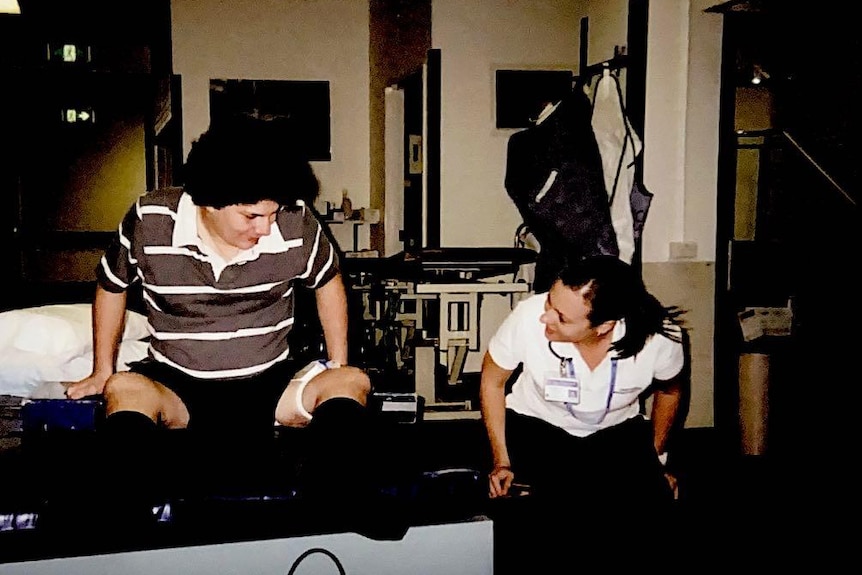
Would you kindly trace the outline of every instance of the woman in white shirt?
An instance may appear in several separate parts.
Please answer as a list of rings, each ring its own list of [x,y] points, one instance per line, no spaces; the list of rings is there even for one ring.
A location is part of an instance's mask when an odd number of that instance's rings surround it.
[[[489,475],[489,497],[504,497],[528,485],[534,511],[541,514],[532,518],[546,524],[565,517],[564,525],[614,526],[620,520],[645,514],[660,514],[669,509],[676,494],[676,479],[664,468],[667,438],[679,415],[683,388],[685,357],[679,309],[665,307],[649,293],[633,267],[612,256],[598,256],[565,266],[547,293],[540,293],[520,302],[492,337],[483,363],[480,391],[483,418],[490,442],[493,467]],[[642,405],[650,394],[653,400],[649,419],[642,414]],[[509,392],[506,387],[517,368],[521,370]]]

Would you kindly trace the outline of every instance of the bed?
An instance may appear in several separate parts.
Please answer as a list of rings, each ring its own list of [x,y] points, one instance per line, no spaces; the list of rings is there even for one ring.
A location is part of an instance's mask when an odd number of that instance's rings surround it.
[[[173,548],[200,544],[304,536],[310,532],[301,497],[297,499],[293,474],[307,429],[277,428],[271,442],[249,450],[220,445],[217,457],[190,452],[186,430],[168,430],[169,448],[158,463],[182,479],[146,522],[154,532],[140,539],[134,532],[117,531],[115,539],[91,536],[91,529],[104,527],[90,499],[77,499],[69,478],[86,475],[93,461],[95,435],[80,430],[29,434],[22,428],[22,407],[49,384],[85,378],[92,366],[91,298],[93,284],[39,291],[32,290],[0,310],[0,536],[0,572],[11,562],[114,553],[118,550]],[[362,533],[375,539],[402,539],[409,526],[463,522],[484,512],[484,484],[472,463],[482,450],[467,440],[460,426],[447,431],[439,425],[411,425],[387,422],[379,423],[380,440],[368,445],[369,452],[389,454],[380,474],[380,504],[367,518]],[[138,311],[139,297],[131,296],[117,367],[121,370],[146,354],[149,333],[145,316]],[[319,533],[345,531],[343,524],[316,524]],[[481,439],[478,427],[466,435]],[[465,453],[452,452],[455,445]]]
[[[88,282],[60,282],[53,284],[31,284],[18,290],[0,311],[0,452],[17,447],[21,438],[21,405],[34,397],[50,397],[56,393],[58,382],[76,381],[88,375],[92,367],[92,345],[91,300],[95,284]],[[137,305],[137,298],[133,296],[130,300],[117,366],[119,370],[127,369],[129,363],[146,356],[148,332],[146,319]]]

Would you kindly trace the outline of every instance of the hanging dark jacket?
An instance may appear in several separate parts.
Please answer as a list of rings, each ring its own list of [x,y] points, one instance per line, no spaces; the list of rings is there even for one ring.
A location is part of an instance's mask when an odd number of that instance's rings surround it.
[[[567,257],[580,258],[593,255],[619,255],[603,175],[601,158],[591,124],[591,107],[588,98],[579,90],[573,90],[544,121],[510,136],[508,144],[505,187],[525,222],[540,244],[533,288],[535,292],[548,291]]]

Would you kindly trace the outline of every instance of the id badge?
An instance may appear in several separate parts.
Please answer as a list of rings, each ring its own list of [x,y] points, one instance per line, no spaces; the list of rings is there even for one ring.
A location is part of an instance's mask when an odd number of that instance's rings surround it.
[[[577,378],[561,376],[557,374],[550,374],[546,376],[544,384],[544,399],[548,401],[561,402],[577,405],[580,403],[581,393],[580,384]]]

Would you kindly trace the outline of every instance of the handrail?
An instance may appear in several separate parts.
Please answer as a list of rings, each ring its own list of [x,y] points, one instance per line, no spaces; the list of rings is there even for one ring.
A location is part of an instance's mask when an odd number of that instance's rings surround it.
[[[857,205],[855,200],[817,163],[811,155],[807,153],[797,141],[786,131],[782,130],[781,132],[784,137],[793,144],[796,148],[833,186],[837,190],[855,207]]]

